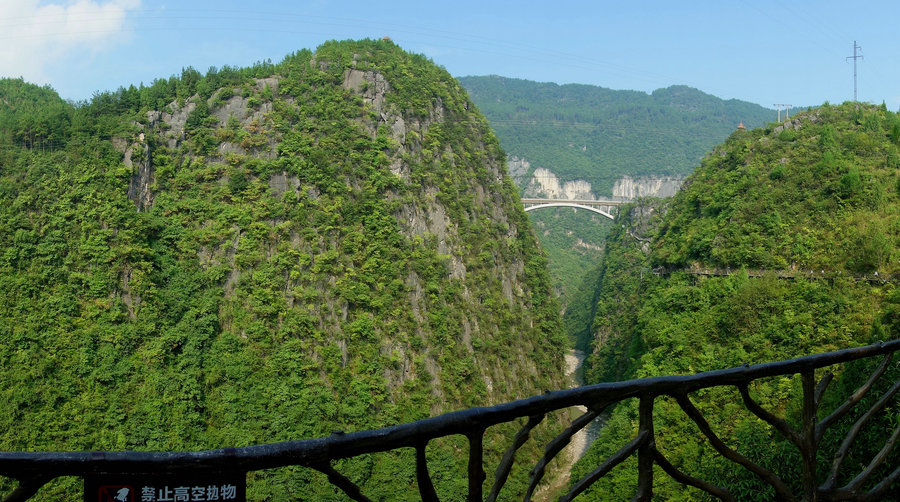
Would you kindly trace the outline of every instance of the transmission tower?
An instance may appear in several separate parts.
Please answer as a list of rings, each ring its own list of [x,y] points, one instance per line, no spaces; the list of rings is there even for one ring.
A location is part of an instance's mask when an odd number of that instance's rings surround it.
[[[849,56],[845,58],[845,61],[849,59],[853,59],[853,71],[854,93],[854,102],[858,101],[857,100],[857,59],[864,59],[863,55],[857,55],[857,51],[862,49],[860,48],[854,39],[853,48],[853,56]]]
[[[781,121],[780,114],[782,107],[784,107],[786,112],[786,119],[790,119],[789,114],[790,107],[793,105],[789,104],[772,104],[777,108],[778,112],[778,122],[780,122]]]

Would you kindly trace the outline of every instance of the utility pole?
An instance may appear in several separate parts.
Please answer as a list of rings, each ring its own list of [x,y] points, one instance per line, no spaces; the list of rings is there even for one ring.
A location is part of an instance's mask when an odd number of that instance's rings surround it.
[[[857,59],[864,59],[863,55],[857,55],[857,50],[861,50],[861,47],[857,46],[858,45],[854,39],[853,48],[853,56],[849,56],[845,58],[845,61],[849,59],[853,59],[853,71],[854,93],[854,102],[857,102]]]

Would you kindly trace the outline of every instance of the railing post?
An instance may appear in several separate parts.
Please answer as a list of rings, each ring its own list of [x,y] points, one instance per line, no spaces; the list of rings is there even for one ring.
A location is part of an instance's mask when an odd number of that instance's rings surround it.
[[[653,474],[655,443],[653,420],[653,405],[655,396],[649,394],[645,394],[640,397],[639,412],[639,434],[644,435],[646,439],[638,449],[638,489],[633,501],[649,501],[652,499],[653,481]]]
[[[801,451],[803,475],[803,501],[808,502],[817,502],[816,464],[817,448],[818,444],[816,431],[818,403],[816,399],[815,378],[813,371],[802,372],[803,407],[802,414],[802,428]]]
[[[438,498],[428,470],[426,452],[427,442],[422,442],[416,446],[416,469],[417,483],[419,490],[421,499],[426,502],[439,502]]]
[[[37,477],[29,479],[19,479],[19,484],[17,488],[4,499],[4,502],[17,502],[27,500],[34,496],[43,486],[55,477],[49,476],[47,477]]]
[[[483,466],[483,438],[485,429],[478,429],[467,436],[469,443],[468,484],[469,491],[468,498],[469,502],[482,502],[483,498],[483,486],[486,476]]]

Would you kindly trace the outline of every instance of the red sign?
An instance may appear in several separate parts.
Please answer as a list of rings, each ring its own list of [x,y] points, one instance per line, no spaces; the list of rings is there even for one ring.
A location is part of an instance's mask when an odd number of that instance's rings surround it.
[[[101,485],[98,490],[98,502],[135,502],[134,491],[134,487],[129,485]]]

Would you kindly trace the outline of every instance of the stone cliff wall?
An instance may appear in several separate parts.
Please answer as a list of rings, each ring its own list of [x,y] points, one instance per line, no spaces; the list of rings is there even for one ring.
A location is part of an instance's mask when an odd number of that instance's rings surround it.
[[[625,176],[614,183],[612,196],[633,199],[643,197],[655,197],[664,198],[673,196],[679,189],[683,181],[683,177],[673,176],[653,176],[634,178],[629,176]]]
[[[544,197],[558,199],[578,199],[582,200],[595,198],[592,192],[592,187],[589,182],[582,180],[578,180],[561,182],[555,174],[548,169],[540,167],[534,170],[531,180],[525,190],[526,196]]]
[[[515,182],[523,191],[523,197],[590,200],[609,196],[609,194],[594,195],[592,185],[588,182],[583,180],[561,181],[553,171],[544,167],[537,167],[533,169],[528,159],[510,156],[507,162],[508,171]],[[643,197],[655,197],[664,198],[673,196],[679,189],[684,179],[679,176],[660,175],[662,176],[647,176],[635,178],[625,176],[616,181],[612,189],[612,197],[617,198],[633,199]]]

